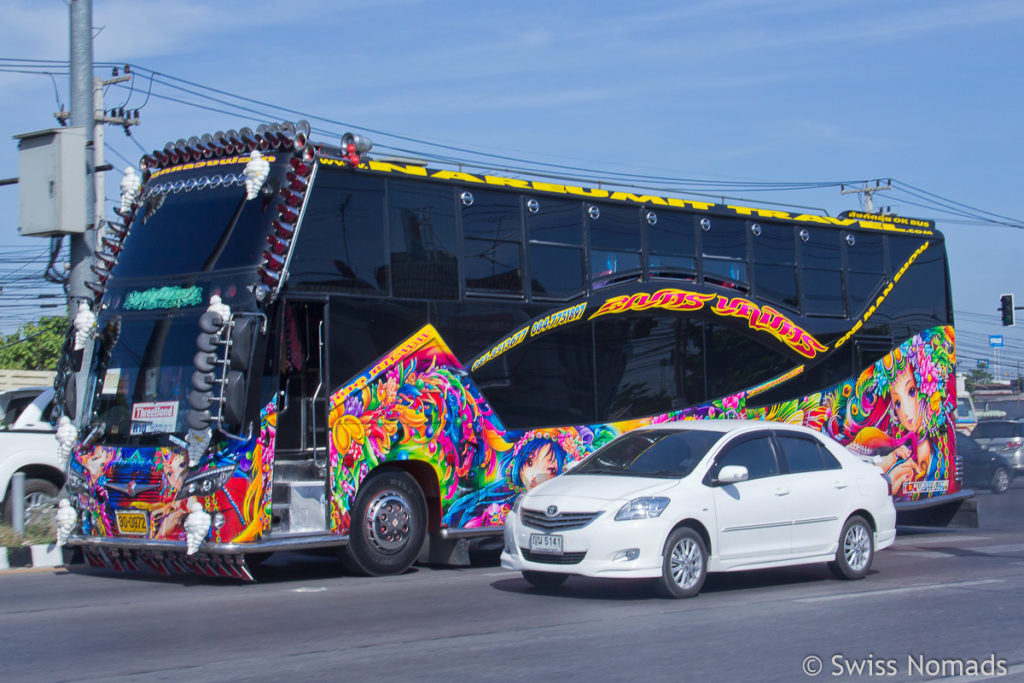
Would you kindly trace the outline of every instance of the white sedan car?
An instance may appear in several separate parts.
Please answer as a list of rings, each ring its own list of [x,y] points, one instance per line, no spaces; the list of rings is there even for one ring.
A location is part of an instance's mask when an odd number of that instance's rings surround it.
[[[660,593],[668,597],[692,597],[700,591],[708,572],[738,571],[826,561],[840,578],[859,579],[868,573],[875,550],[890,546],[895,540],[895,510],[879,468],[863,462],[836,442],[811,429],[777,423],[723,420],[661,424],[632,431],[603,446],[566,474],[541,484],[520,497],[505,522],[502,567],[520,571],[528,582],[539,587],[555,587],[571,575],[616,578],[653,578]]]

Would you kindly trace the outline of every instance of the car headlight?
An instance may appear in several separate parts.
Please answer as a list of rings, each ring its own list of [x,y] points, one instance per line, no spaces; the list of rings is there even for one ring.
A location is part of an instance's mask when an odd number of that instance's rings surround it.
[[[657,518],[661,514],[669,503],[670,499],[666,497],[642,497],[634,499],[623,505],[617,513],[614,519],[620,521]]]

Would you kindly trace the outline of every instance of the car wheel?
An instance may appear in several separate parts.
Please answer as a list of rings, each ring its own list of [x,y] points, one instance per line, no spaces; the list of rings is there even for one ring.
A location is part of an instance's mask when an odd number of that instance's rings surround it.
[[[990,484],[991,491],[996,494],[1004,494],[1008,489],[1011,482],[1011,477],[1008,469],[1004,467],[997,467],[992,477]]]
[[[873,542],[873,532],[869,524],[862,516],[852,516],[845,523],[841,532],[835,560],[829,564],[830,569],[839,578],[850,580],[863,578],[868,572],[872,564],[874,551]]]
[[[398,470],[386,470],[366,480],[361,486],[351,513],[349,541],[343,556],[347,569],[371,576],[403,573],[408,569],[419,556],[427,530],[427,512],[425,498],[418,484],[409,474]]]
[[[561,585],[567,580],[569,574],[525,570],[521,572],[523,577],[531,586],[541,589],[550,589],[555,588]]]
[[[24,521],[26,527],[49,522],[55,518],[55,510],[52,504],[59,493],[59,488],[50,481],[43,479],[26,479],[24,487]],[[3,512],[5,521],[11,523],[13,519],[14,500],[9,494]]]
[[[659,594],[667,598],[688,598],[697,595],[703,586],[707,573],[707,553],[704,541],[694,529],[687,527],[676,528],[669,536],[664,547],[662,576],[656,580],[655,586]]]

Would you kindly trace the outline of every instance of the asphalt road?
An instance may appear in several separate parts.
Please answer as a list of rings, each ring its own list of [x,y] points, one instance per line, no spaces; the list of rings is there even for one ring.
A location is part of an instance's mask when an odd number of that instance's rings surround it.
[[[894,680],[980,680],[956,675],[980,669],[1024,681],[1024,478],[1003,497],[980,493],[981,529],[923,533],[903,529],[894,548],[878,553],[872,575],[856,583],[834,580],[824,565],[711,576],[699,597],[675,602],[654,597],[647,584],[572,578],[559,590],[547,593],[532,589],[517,575],[490,564],[454,569],[419,567],[403,576],[376,578],[343,576],[333,559],[290,555],[271,558],[256,584],[125,576],[96,570],[19,570],[0,573],[0,677],[4,680],[344,680],[533,681],[676,680],[755,681],[845,680],[859,665],[862,678]],[[801,668],[817,663],[810,656],[820,657],[820,674],[809,678]]]

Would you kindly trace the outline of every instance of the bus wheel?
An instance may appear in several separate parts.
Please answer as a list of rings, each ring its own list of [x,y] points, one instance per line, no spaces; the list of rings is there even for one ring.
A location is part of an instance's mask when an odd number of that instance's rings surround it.
[[[408,474],[399,470],[386,470],[364,481],[361,487],[352,510],[349,540],[343,558],[347,567],[361,573],[373,576],[403,573],[408,569],[418,557],[426,535],[427,513],[425,498],[416,481]]]

